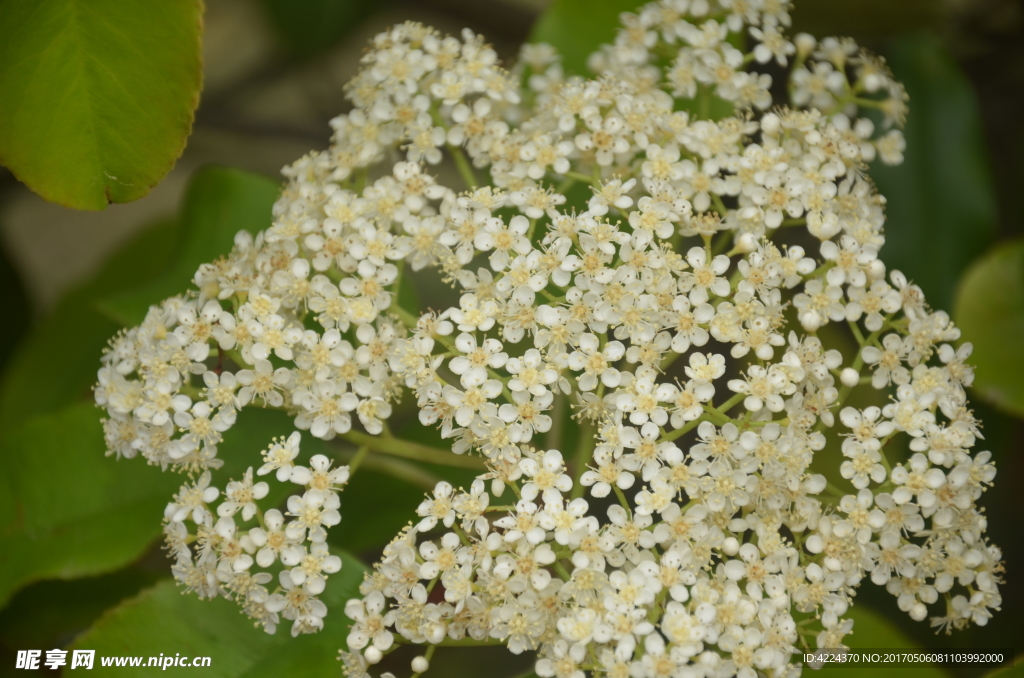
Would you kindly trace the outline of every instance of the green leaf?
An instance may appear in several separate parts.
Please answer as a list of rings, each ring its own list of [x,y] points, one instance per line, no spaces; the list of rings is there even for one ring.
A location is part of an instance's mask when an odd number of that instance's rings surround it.
[[[620,20],[621,13],[633,11],[646,3],[638,0],[590,0],[583,2],[576,0],[553,0],[533,27],[529,38],[531,42],[546,42],[556,47],[562,55],[562,63],[567,73],[584,75],[588,74],[587,57],[602,44],[613,42]]]
[[[362,467],[341,495],[342,522],[329,531],[329,541],[355,553],[362,553],[386,545],[416,515],[415,510],[424,497],[424,490],[392,477]],[[379,497],[387,497],[387,502],[381,502]]]
[[[0,608],[12,592],[32,582],[48,578],[70,579],[109,572],[136,560],[160,534],[163,510],[186,477],[147,466],[142,459],[121,460],[105,457],[106,447],[100,422],[102,412],[90,403],[81,403],[55,413],[35,416],[0,440],[0,457],[6,464],[0,481]],[[217,453],[226,462],[214,479],[221,488],[231,478],[240,478],[249,466],[259,466],[261,452],[273,438],[295,430],[290,416],[278,411],[248,408],[239,414],[237,423],[225,435]],[[268,502],[282,501],[296,490],[294,485],[272,482]],[[306,436],[303,442],[303,457],[331,452],[323,442]]]
[[[15,590],[38,579],[80,577],[113,570],[135,559],[155,537],[169,492],[181,481],[152,470],[137,477],[141,467],[106,459],[99,412],[93,407],[91,394],[101,350],[119,327],[95,311],[94,299],[146,279],[165,265],[177,231],[168,221],[148,229],[116,254],[93,279],[59,302],[48,317],[33,329],[12,358],[0,388],[0,457],[6,469],[0,476],[0,604]]]
[[[173,474],[163,474],[139,461],[107,459],[99,411],[91,404],[77,404],[57,413],[35,416],[0,439],[0,453],[5,471],[0,477],[0,559],[0,607],[15,589],[44,578],[68,579],[112,571],[138,558],[159,531],[164,506],[183,479]]]
[[[974,392],[1003,411],[1019,416],[1024,416],[1024,355],[1020,350],[1019,337],[1024,336],[1024,239],[1017,239],[1000,245],[975,262],[964,276],[958,290],[954,312],[955,321],[962,331],[962,340],[974,343],[974,350],[969,361],[975,365]]]
[[[161,222],[147,229],[115,254],[92,279],[59,301],[46,318],[32,329],[12,357],[0,388],[0,431],[8,431],[20,425],[31,416],[56,410],[78,400],[91,399],[91,387],[95,381],[102,349],[121,326],[96,311],[96,300],[126,287],[142,284],[167,266],[177,235],[173,222]]]
[[[96,667],[100,666],[102,657],[129,655],[147,657],[180,652],[187,657],[210,656],[212,664],[201,672],[204,676],[252,678],[290,676],[326,676],[339,674],[338,650],[346,648],[345,639],[351,622],[343,614],[344,602],[357,596],[366,568],[351,555],[341,553],[343,564],[341,572],[330,576],[321,599],[330,609],[322,632],[292,638],[289,633],[290,622],[283,620],[276,633],[271,636],[254,627],[233,602],[222,599],[203,601],[192,595],[182,595],[182,590],[171,581],[163,582],[109,612],[71,647],[96,650]],[[194,668],[173,668],[164,671],[155,667],[118,668],[118,676],[194,675]]]
[[[90,398],[102,349],[121,327],[140,323],[149,305],[184,291],[199,265],[225,254],[231,248],[236,231],[244,229],[255,232],[270,225],[270,209],[278,190],[275,183],[261,176],[235,170],[211,167],[198,170],[189,185],[178,222],[164,221],[144,231],[112,257],[93,278],[60,301],[45,320],[33,328],[12,359],[0,389],[0,431],[12,427],[31,415],[54,410],[82,398]]]
[[[921,286],[932,308],[950,308],[956,280],[973,258],[983,252],[993,240],[996,228],[996,207],[986,155],[977,102],[968,81],[936,37],[918,36],[894,41],[887,57],[896,78],[904,82],[910,95],[910,111],[905,130],[907,145],[904,165],[890,167],[875,163],[870,174],[887,200],[886,244],[880,255],[890,270],[899,269]]]
[[[984,678],[1024,678],[1024,655],[1019,655],[1012,660],[1012,664],[995,670],[985,674]]]
[[[131,326],[141,323],[150,305],[187,291],[199,266],[225,256],[232,247],[235,235],[242,229],[254,233],[270,227],[272,207],[279,193],[279,185],[263,176],[223,167],[207,167],[197,171],[191,179],[184,197],[179,220],[181,227],[178,250],[173,255],[173,263],[165,273],[151,282],[112,296],[101,303],[100,308],[107,316],[125,326]]]
[[[192,124],[202,80],[200,44],[202,0],[5,0],[0,16],[0,161],[42,198],[70,207],[95,210],[140,198],[166,175],[182,152]]]
[[[845,617],[854,620],[853,632],[843,640],[853,649],[876,649],[922,650],[899,627],[882,615],[862,603],[851,607]],[[841,667],[833,664],[825,666],[812,675],[823,678],[859,678],[863,676],[873,678],[952,678],[947,671],[933,664],[917,666],[909,669],[906,665],[880,666],[868,668]],[[905,617],[906,623],[912,623],[909,617]]]
[[[17,593],[0,613],[0,642],[11,648],[50,648],[61,647],[92,625],[103,612],[169,575],[161,554],[160,571],[134,566],[106,575],[69,581],[45,581],[28,586]]]

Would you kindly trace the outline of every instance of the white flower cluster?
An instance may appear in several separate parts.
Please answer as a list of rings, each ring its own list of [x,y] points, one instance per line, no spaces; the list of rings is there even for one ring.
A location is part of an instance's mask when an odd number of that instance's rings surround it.
[[[777,675],[798,673],[805,648],[840,648],[853,623],[844,617],[863,578],[886,587],[910,616],[947,629],[985,623],[1000,604],[1001,551],[985,540],[986,521],[976,502],[996,474],[988,452],[971,453],[981,433],[966,401],[969,349],[946,314],[929,309],[919,288],[880,261],[885,202],[866,175],[868,162],[901,163],[906,95],[881,62],[846,39],[787,38],[788,1],[662,0],[625,15],[616,40],[591,56],[597,79],[567,77],[549,45],[527,45],[514,72],[502,71],[492,50],[468,30],[460,40],[411,23],[379,35],[348,90],[354,111],[335,119],[332,146],[292,164],[270,228],[254,238],[242,232],[229,256],[199,268],[194,291],[153,308],[143,324],[117,337],[105,355],[96,391],[111,453],[198,474],[167,509],[167,532],[179,579],[202,595],[228,594],[272,631],[279,611],[301,631],[316,630],[325,611],[314,597],[341,562],[328,555],[322,528],[338,521],[336,488],[349,478],[322,456],[296,467],[297,435],[272,447],[261,470],[308,489],[288,500],[289,524],[275,508],[260,515],[254,503],[269,491],[250,476],[228,485],[217,523],[206,506],[219,495],[209,484],[222,436],[246,404],[285,409],[313,436],[377,450],[370,434],[396,445],[384,423],[404,391],[416,399],[421,424],[438,427],[454,454],[482,456],[488,468],[466,492],[442,481],[418,509],[419,519],[393,541],[345,613],[354,621],[343,658],[349,676],[362,676],[399,644],[498,643],[537,654],[536,673],[546,678]],[[417,316],[397,303],[403,274],[429,267],[463,292],[456,307]],[[442,186],[426,168],[451,157],[467,186],[461,190]],[[785,103],[774,100],[771,77],[757,68],[772,61],[790,69]],[[281,562],[279,593],[266,590],[272,575],[248,570]],[[241,531],[232,517],[238,511],[261,525]],[[417,675],[429,667],[429,651],[412,663]]]
[[[269,495],[268,482],[253,482],[253,467],[248,468],[242,480],[228,482],[221,502],[216,508],[217,522],[209,506],[221,496],[220,490],[211,484],[211,471],[204,471],[195,482],[186,483],[165,510],[165,542],[175,562],[171,571],[180,583],[203,599],[222,596],[236,601],[246,613],[269,633],[274,633],[281,617],[293,621],[292,636],[320,631],[328,609],[316,596],[324,590],[328,574],[339,572],[342,562],[339,556],[330,554],[326,541],[328,528],[341,522],[339,491],[349,480],[348,466],[332,467],[332,461],[323,455],[312,455],[308,467],[294,464],[299,454],[300,434],[296,431],[286,440],[276,440],[263,454],[265,462],[256,473],[260,476],[275,472],[277,481],[305,486],[305,493],[287,498],[285,514],[275,507],[263,512],[256,503]],[[254,565],[267,570],[279,562],[278,585],[273,592],[266,587],[275,579],[269,571],[253,571]],[[195,533],[190,532],[189,521],[195,525]]]

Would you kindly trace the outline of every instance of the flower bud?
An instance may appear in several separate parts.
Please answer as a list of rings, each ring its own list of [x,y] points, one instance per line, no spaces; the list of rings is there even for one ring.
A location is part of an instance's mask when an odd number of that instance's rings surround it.
[[[860,373],[852,368],[848,367],[841,371],[840,376],[840,380],[843,385],[851,388],[857,385],[860,379]]]

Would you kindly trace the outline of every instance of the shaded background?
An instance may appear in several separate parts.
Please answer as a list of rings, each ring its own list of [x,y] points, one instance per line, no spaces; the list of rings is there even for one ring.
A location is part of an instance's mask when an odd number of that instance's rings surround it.
[[[144,199],[95,213],[77,212],[42,201],[0,167],[0,352],[0,371],[32,323],[40,321],[70,291],[91,278],[111,253],[145,228],[174,217],[189,178],[197,168],[210,163],[235,167],[277,178],[279,169],[310,150],[328,145],[329,119],[348,108],[341,87],[355,72],[367,41],[382,28],[406,20],[421,21],[451,34],[466,26],[486,35],[506,62],[514,56],[547,0],[450,0],[355,2],[344,0],[207,0],[204,39],[204,90],[191,137],[174,170]],[[818,35],[850,35],[886,57],[911,94],[906,165],[872,170],[890,204],[883,260],[921,285],[933,307],[952,310],[957,281],[971,262],[995,244],[1021,235],[1024,190],[1024,9],[1010,0],[797,0],[794,28]],[[896,599],[871,584],[861,587],[858,601],[891,616],[924,647],[1003,646],[1024,650],[1020,625],[1022,544],[1024,468],[1022,421],[1003,415],[971,396],[999,469],[995,485],[984,498],[992,541],[1003,547],[1008,571],[1002,612],[987,626],[936,639],[927,624],[914,624],[896,608]],[[14,649],[65,646],[106,609],[170,574],[163,553],[156,547],[130,568],[98,578],[33,584],[20,591],[0,613],[0,674],[13,665]],[[503,650],[459,651],[460,675],[513,675],[524,668]],[[344,520],[344,543],[371,562],[392,533],[362,533]],[[391,507],[397,529],[411,512],[407,500]],[[434,663],[434,675],[447,675],[444,650]],[[1005,337],[1024,348],[1024,337]],[[965,668],[956,672],[966,677],[978,674]]]

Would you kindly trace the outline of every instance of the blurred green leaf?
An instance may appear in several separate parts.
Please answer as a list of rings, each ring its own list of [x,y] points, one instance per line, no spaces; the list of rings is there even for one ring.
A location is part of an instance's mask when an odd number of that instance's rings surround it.
[[[562,62],[567,74],[588,75],[587,57],[602,44],[613,42],[619,22],[620,13],[632,11],[646,3],[636,0],[590,0],[583,2],[576,0],[553,0],[538,19],[531,32],[529,40],[533,42],[546,42],[556,47],[562,56]]]
[[[339,674],[338,650],[345,648],[349,622],[342,612],[346,600],[357,596],[366,568],[353,556],[341,552],[343,566],[340,572],[329,577],[325,591],[319,598],[330,608],[322,632],[292,638],[289,633],[290,622],[283,620],[275,635],[267,635],[239,613],[238,604],[222,599],[203,601],[192,595],[182,595],[182,590],[171,581],[163,582],[111,611],[97,622],[92,629],[78,639],[72,647],[96,650],[98,668],[99,657],[116,655],[153,656],[174,651],[188,657],[210,656],[211,666],[203,670],[203,676],[232,677],[326,676]],[[118,676],[195,675],[193,668],[170,668],[166,671],[153,667],[129,668],[118,668]]]
[[[200,40],[202,21],[202,0],[5,0],[0,13],[0,162],[43,198],[69,207],[96,210],[142,197],[169,172],[182,152],[190,131],[202,81]]]
[[[383,547],[416,515],[415,510],[424,497],[423,490],[398,479],[362,468],[341,495],[343,521],[329,532],[329,541],[355,553],[360,553]],[[387,497],[387,501],[381,502],[380,497]]]
[[[1018,655],[1013,660],[1011,665],[1000,668],[985,674],[985,678],[1024,678],[1024,655]]]
[[[218,457],[224,461],[224,466],[214,474],[214,484],[222,485],[229,479],[239,479],[249,467],[259,468],[263,463],[261,452],[269,446],[274,437],[285,437],[295,430],[293,417],[280,410],[247,407],[240,411],[235,425],[224,433],[224,441],[218,445]],[[300,458],[304,460],[315,454],[332,454],[326,442],[305,433],[302,437]],[[300,487],[289,483],[281,483],[270,480],[267,505],[282,502]]]
[[[133,566],[110,574],[71,581],[45,581],[31,585],[18,592],[0,614],[0,640],[10,648],[62,647],[90,626],[104,611],[150,586],[169,574],[166,567],[160,572]]]
[[[1024,416],[1024,357],[1020,350],[1019,337],[1024,336],[1024,238],[1001,244],[972,265],[961,281],[956,300],[954,317],[962,332],[962,340],[974,343],[974,350],[969,361],[975,365],[974,391],[983,398],[1002,410],[1018,416]]]
[[[177,232],[171,222],[165,222],[148,229],[115,254],[93,278],[59,302],[48,317],[34,327],[15,352],[0,388],[0,458],[6,466],[0,486],[0,602],[21,586],[40,579],[80,577],[116,569],[138,556],[158,531],[162,506],[179,480],[153,472],[140,480],[136,476],[139,470],[105,459],[99,412],[91,405],[91,394],[101,350],[119,327],[95,311],[94,299],[145,280],[165,266]]]
[[[200,263],[214,260],[229,250],[236,232],[244,228],[254,232],[270,225],[270,207],[277,194],[277,186],[265,178],[235,170],[208,167],[197,172],[187,191],[180,222],[165,221],[148,228],[111,257],[93,278],[63,298],[43,321],[31,330],[14,355],[0,387],[0,430],[10,429],[34,414],[51,411],[83,398],[92,398],[89,390],[94,382],[102,349],[121,327],[141,321],[149,305],[184,291]]]
[[[99,412],[92,404],[74,404],[60,412],[35,416],[0,438],[0,455],[6,469],[0,480],[7,501],[0,499],[0,606],[19,587],[44,578],[68,579],[108,572],[136,559],[158,533],[164,506],[181,481],[180,477],[145,468],[144,462],[107,459]]]
[[[897,649],[920,650],[921,648],[904,633],[897,624],[863,604],[856,604],[843,616],[854,620],[853,631],[843,640],[853,649]],[[819,671],[815,671],[812,675],[824,678],[858,678],[869,676],[873,678],[951,678],[950,674],[942,668],[933,664],[923,665],[912,668],[897,665],[860,668],[843,667],[834,664],[825,666]],[[908,616],[899,622],[913,623]]]
[[[147,466],[142,459],[122,460],[105,457],[106,447],[100,422],[103,413],[90,403],[80,403],[55,413],[35,416],[0,439],[0,458],[5,460],[7,472],[0,480],[0,604],[14,591],[31,582],[49,578],[69,579],[109,572],[135,560],[160,533],[163,510],[186,477]],[[217,452],[225,463],[216,480],[222,488],[229,478],[239,478],[249,466],[259,466],[261,452],[274,438],[295,429],[290,417],[283,412],[250,408],[241,412],[235,425],[226,435]],[[304,460],[313,454],[331,454],[325,443],[305,435],[302,448]],[[272,481],[268,503],[281,502],[297,487]]]
[[[887,200],[886,244],[881,255],[890,270],[899,269],[921,286],[933,308],[950,308],[956,281],[972,259],[985,250],[994,239],[996,228],[996,206],[986,155],[977,102],[968,81],[936,37],[920,35],[894,41],[887,57],[896,78],[904,82],[910,95],[910,111],[905,130],[907,145],[905,164],[891,167],[875,163],[870,174]]]
[[[301,58],[309,57],[329,47],[354,28],[364,18],[390,4],[389,0],[373,3],[354,0],[261,0],[285,46],[294,55]]]
[[[143,232],[112,256],[94,277],[58,302],[47,317],[33,327],[13,356],[0,387],[0,431],[9,431],[34,415],[53,411],[81,399],[91,399],[90,389],[95,381],[101,352],[120,326],[96,311],[96,300],[121,289],[144,283],[166,267],[177,238],[177,231],[173,222],[161,222]]]
[[[242,229],[254,234],[271,226],[271,208],[279,193],[279,185],[263,176],[229,168],[207,167],[197,171],[191,179],[183,199],[179,220],[180,226],[179,245],[166,272],[149,283],[119,292],[100,302],[99,307],[108,317],[124,326],[134,326],[143,320],[150,306],[187,291],[199,266],[225,256],[232,248],[235,235]]]

